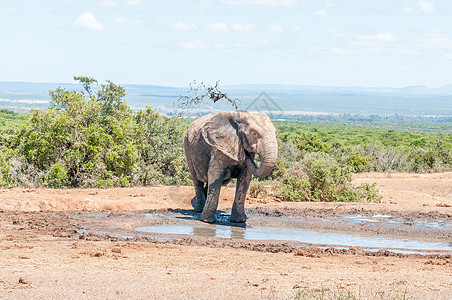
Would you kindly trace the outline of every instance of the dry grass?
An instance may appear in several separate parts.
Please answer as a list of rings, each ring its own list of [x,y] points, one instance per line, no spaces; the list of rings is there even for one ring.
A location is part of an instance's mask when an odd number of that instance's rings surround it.
[[[396,291],[373,291],[365,290],[360,287],[354,289],[349,287],[338,286],[333,288],[309,289],[306,288],[301,290],[297,290],[296,294],[294,297],[295,300],[329,300],[333,299],[342,300],[407,300],[412,298],[407,295],[406,292]]]

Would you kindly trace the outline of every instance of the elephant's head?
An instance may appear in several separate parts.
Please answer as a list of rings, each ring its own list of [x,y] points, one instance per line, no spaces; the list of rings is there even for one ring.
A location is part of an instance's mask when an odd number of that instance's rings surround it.
[[[255,177],[261,178],[267,176],[271,172],[275,165],[277,157],[278,149],[276,137],[276,130],[270,119],[265,113],[237,111],[235,112],[226,112],[215,114],[205,125],[202,133],[207,143],[227,156],[240,163],[246,162],[248,168]],[[253,158],[255,154],[259,155],[261,163],[259,167],[256,166]]]

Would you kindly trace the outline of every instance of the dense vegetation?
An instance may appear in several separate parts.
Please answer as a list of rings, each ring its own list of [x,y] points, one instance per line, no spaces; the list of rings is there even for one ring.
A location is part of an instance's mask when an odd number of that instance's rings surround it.
[[[392,129],[388,129],[388,124],[379,124],[384,128],[379,128],[373,124],[371,128],[364,123],[345,123],[276,121],[275,124],[277,128],[280,142],[279,158],[275,174],[282,179],[282,187],[280,194],[285,200],[296,201],[300,199],[306,199],[312,201],[344,201],[361,200],[374,201],[380,198],[374,185],[364,184],[360,186],[352,186],[351,181],[351,172],[376,171],[380,172],[395,171],[430,172],[451,170],[452,165],[452,139],[450,134],[424,132],[425,126],[414,126],[410,131],[402,130],[395,124],[389,124]]]
[[[6,109],[0,109],[0,132],[4,129],[12,127],[17,126],[26,122],[27,120],[27,115],[25,114],[16,113],[10,110]]]
[[[430,172],[448,171],[452,169],[452,134],[448,133],[452,128],[451,124],[384,124],[350,123],[312,122],[277,121],[276,125],[281,139],[289,149],[293,148],[308,152],[324,152],[335,158],[342,165],[349,165],[355,172],[370,171],[384,172],[389,171]]]
[[[97,80],[86,77],[74,77],[84,86],[82,91],[69,91],[60,88],[50,92],[51,100],[49,109],[31,111],[28,117],[5,110],[0,110],[0,186],[99,187],[161,184],[191,184],[183,152],[183,135],[192,119],[168,118],[160,115],[151,108],[134,112],[124,101],[125,89],[109,81],[97,87]],[[431,172],[452,170],[452,124],[406,124],[351,122],[287,121],[274,121],[278,133],[279,147],[279,156],[276,168],[268,179],[253,181],[249,192],[255,196],[272,186],[280,198],[291,201],[330,201],[379,200],[378,192],[374,185],[354,186],[351,182],[351,173],[366,171],[400,171]]]
[[[84,91],[68,91],[60,88],[50,92],[51,99],[49,108],[44,110],[31,110],[28,122],[15,129],[4,130],[0,142],[0,186],[88,187],[97,186],[103,187],[161,183],[172,184],[188,184],[189,174],[184,162],[182,139],[184,129],[177,120],[163,117],[150,108],[135,112],[124,102],[125,89],[109,81],[94,92],[93,85],[97,83],[94,79],[85,77],[76,77],[84,86]]]

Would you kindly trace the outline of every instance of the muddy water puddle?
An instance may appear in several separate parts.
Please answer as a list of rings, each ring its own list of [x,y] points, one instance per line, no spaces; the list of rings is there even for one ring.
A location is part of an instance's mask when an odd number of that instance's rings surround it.
[[[328,245],[333,245],[352,246],[368,248],[401,249],[432,250],[452,250],[452,246],[446,243],[437,243],[418,240],[403,239],[399,239],[391,237],[369,236],[346,233],[334,233],[324,232],[302,229],[276,228],[270,227],[248,227],[244,228],[222,225],[200,224],[194,225],[168,225],[148,226],[136,228],[137,231],[162,234],[176,234],[223,238],[227,238],[251,240],[270,240],[293,241],[305,243]]]
[[[160,219],[160,223],[150,226],[142,226],[134,229],[139,232],[164,235],[185,235],[194,237],[198,236],[212,238],[269,241],[290,241],[324,246],[347,247],[358,247],[364,250],[373,250],[377,251],[381,249],[402,253],[419,253],[423,255],[423,251],[452,251],[452,241],[442,238],[433,238],[424,231],[447,232],[452,230],[452,224],[448,221],[440,220],[435,222],[418,220],[410,221],[394,219],[391,215],[376,215],[372,216],[348,215],[336,217],[332,216],[315,220],[292,217],[266,217],[258,216],[250,217],[246,224],[236,224],[228,222],[228,215],[224,213],[218,215],[219,222],[215,224],[209,224],[201,222],[196,214],[177,214],[171,215],[150,214],[146,217],[154,221]],[[392,232],[408,227],[418,232],[425,232],[424,236],[401,236],[358,230],[370,224],[376,228],[390,228]],[[334,224],[342,224],[345,229],[348,225],[349,230],[336,230]],[[308,226],[316,222],[323,224],[325,226],[313,226],[313,229]]]

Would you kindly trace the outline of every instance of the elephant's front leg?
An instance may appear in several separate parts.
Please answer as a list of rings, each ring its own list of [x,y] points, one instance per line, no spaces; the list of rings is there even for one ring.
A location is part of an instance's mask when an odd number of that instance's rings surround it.
[[[249,186],[251,179],[251,173],[248,168],[244,168],[240,173],[237,179],[236,193],[231,213],[230,222],[240,223],[245,222],[247,217],[244,209],[244,205],[246,196]]]
[[[215,213],[217,209],[218,205],[219,196],[224,176],[224,170],[222,166],[216,161],[212,161],[210,167],[209,165],[208,178],[207,197],[205,205],[201,215],[201,220],[210,223],[214,223],[216,220]]]

